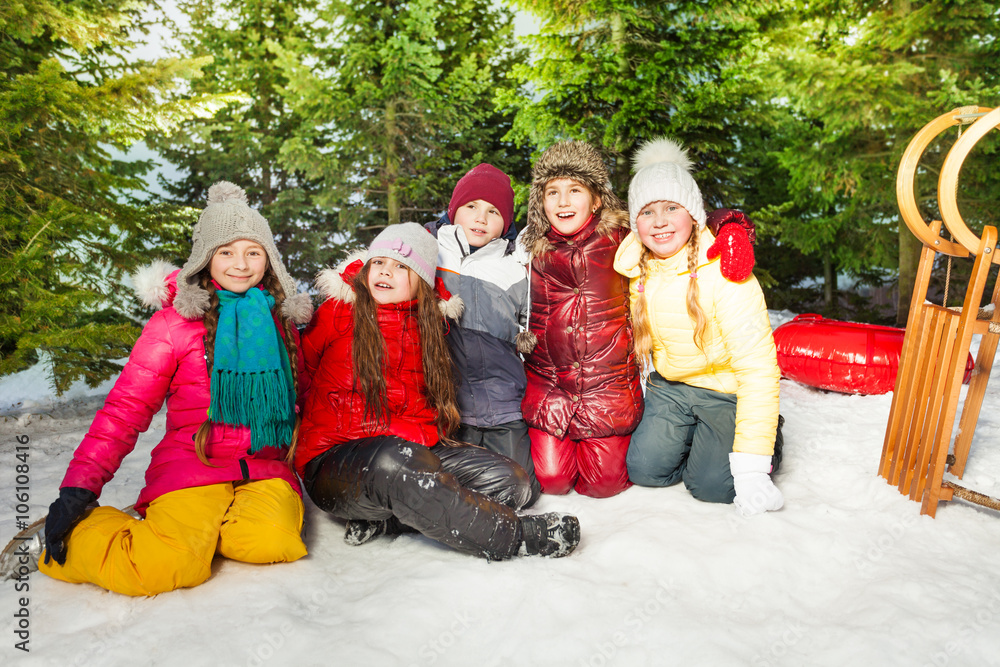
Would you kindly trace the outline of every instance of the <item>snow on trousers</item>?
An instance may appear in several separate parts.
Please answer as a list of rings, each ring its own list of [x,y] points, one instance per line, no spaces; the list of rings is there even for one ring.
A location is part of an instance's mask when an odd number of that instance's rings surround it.
[[[575,440],[565,437],[560,437],[535,428],[529,428],[531,451],[537,477],[545,494],[567,494],[572,488],[582,495],[598,498],[611,497],[627,489],[630,484],[625,462],[631,435],[613,435]]]
[[[696,499],[708,502],[731,503],[736,495],[728,458],[735,440],[736,396],[664,379],[658,372],[652,372],[647,382],[644,417],[633,435],[627,458],[628,475],[633,483],[643,486],[670,486],[681,480]],[[782,434],[778,429],[772,470],[777,470],[780,459]]]
[[[486,450],[470,446],[448,447],[439,444],[430,448],[393,436],[384,435],[358,439],[336,445],[306,464],[304,479],[307,492],[319,508],[343,519],[384,520],[394,516],[402,523],[433,539],[465,553],[492,559],[504,559],[515,556],[522,540],[520,522],[516,513],[530,498],[530,483],[524,469],[512,460]]]
[[[145,520],[139,520],[112,507],[99,507],[90,511],[72,531],[67,539],[67,561],[62,567],[52,559],[47,566],[42,557],[39,562],[40,571],[54,578],[72,583],[90,582],[108,590],[132,596],[151,595],[200,584],[209,578],[215,553],[231,559],[251,563],[291,562],[307,554],[301,535],[304,509],[302,499],[284,479],[266,479],[237,484],[223,483],[188,488],[167,493],[155,498],[147,508]]]

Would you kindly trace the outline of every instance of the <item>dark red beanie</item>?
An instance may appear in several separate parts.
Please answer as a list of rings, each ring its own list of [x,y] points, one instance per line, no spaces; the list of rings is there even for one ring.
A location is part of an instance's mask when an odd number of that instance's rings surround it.
[[[484,200],[497,208],[504,222],[502,235],[507,232],[511,225],[513,216],[514,196],[509,177],[503,172],[490,164],[482,163],[473,168],[462,177],[455,186],[448,208],[448,216],[450,221],[454,223],[456,211],[459,207],[476,200]]]

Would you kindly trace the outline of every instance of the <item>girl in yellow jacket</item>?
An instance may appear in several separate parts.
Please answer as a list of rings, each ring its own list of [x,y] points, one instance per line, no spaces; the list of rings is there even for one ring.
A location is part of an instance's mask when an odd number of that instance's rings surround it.
[[[784,499],[770,478],[776,439],[779,443],[779,369],[762,290],[753,275],[743,282],[730,282],[720,273],[719,260],[709,260],[706,250],[714,241],[708,229],[700,190],[689,172],[691,164],[683,147],[667,139],[648,141],[634,158],[635,175],[628,190],[631,233],[616,252],[615,269],[630,279],[630,296],[637,357],[654,367],[647,380],[644,417],[634,433],[626,459],[631,482],[646,486],[668,486],[682,480],[696,498],[711,502],[734,503],[744,516],[781,508]]]

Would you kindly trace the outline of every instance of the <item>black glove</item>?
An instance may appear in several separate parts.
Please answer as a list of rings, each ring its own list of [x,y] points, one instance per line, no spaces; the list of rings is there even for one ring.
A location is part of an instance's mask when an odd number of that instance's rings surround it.
[[[60,489],[60,494],[58,499],[49,506],[49,513],[45,522],[45,544],[46,548],[45,563],[50,564],[50,558],[55,560],[59,565],[65,565],[67,554],[67,550],[64,539],[72,529],[80,520],[90,504],[96,501],[97,497],[91,490],[75,487],[65,487]]]

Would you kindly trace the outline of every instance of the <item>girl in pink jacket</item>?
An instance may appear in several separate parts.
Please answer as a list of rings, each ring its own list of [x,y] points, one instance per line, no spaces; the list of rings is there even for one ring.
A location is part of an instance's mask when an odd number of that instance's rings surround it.
[[[49,576],[69,582],[90,582],[127,595],[150,595],[203,583],[210,575],[215,554],[251,563],[293,561],[307,554],[301,536],[303,506],[299,484],[286,459],[296,425],[297,380],[301,376],[296,322],[308,322],[313,309],[308,294],[297,294],[295,284],[283,266],[266,219],[249,207],[243,189],[222,181],[210,188],[207,206],[194,229],[191,256],[180,271],[146,278],[154,299],[166,305],[147,323],[114,387],[74,455],[44,525],[44,553],[38,568]],[[166,399],[166,434],[154,450],[135,509],[143,521],[111,507],[90,508]],[[33,538],[41,551],[40,535]]]

